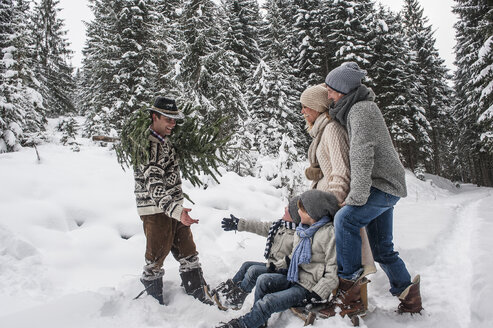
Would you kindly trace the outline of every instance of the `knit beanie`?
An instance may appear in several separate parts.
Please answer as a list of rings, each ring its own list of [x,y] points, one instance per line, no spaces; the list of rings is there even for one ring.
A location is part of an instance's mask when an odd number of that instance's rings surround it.
[[[328,97],[327,90],[321,83],[320,85],[312,86],[304,90],[300,97],[300,102],[301,104],[321,113],[326,111],[329,106],[329,101]]]
[[[332,219],[339,208],[337,198],[331,193],[322,191],[320,190],[312,189],[307,191],[300,195],[300,199],[303,206],[309,216],[316,221],[320,220],[322,217],[327,216]]]
[[[292,219],[295,224],[299,224],[301,221],[301,217],[299,216],[298,209],[298,201],[300,198],[300,196],[295,196],[289,200],[288,207],[288,211]]]
[[[347,94],[361,85],[361,80],[367,73],[366,71],[360,69],[357,63],[353,62],[345,62],[338,67],[329,72],[325,80],[326,85],[335,91],[343,94]]]

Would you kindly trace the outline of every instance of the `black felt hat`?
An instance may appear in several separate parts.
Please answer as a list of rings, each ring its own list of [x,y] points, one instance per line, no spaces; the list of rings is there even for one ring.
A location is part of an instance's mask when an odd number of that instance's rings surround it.
[[[167,97],[158,96],[155,101],[153,106],[148,110],[153,111],[170,118],[177,119],[182,119],[184,118],[184,114],[180,111],[178,109],[176,105],[176,103],[174,99],[166,98]]]

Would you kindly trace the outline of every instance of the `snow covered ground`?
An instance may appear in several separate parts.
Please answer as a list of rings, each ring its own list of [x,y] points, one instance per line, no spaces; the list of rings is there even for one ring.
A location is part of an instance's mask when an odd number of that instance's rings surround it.
[[[4,328],[132,327],[214,327],[219,321],[227,321],[249,310],[254,296],[249,296],[242,310],[223,312],[187,297],[180,285],[177,263],[170,256],[165,262],[165,291],[168,305],[162,308],[150,296],[132,300],[143,288],[139,281],[143,261],[145,240],[135,207],[132,172],[121,169],[113,152],[98,146],[86,139],[81,139],[80,153],[58,144],[59,136],[53,132],[53,142],[38,147],[41,161],[37,161],[35,150],[28,148],[16,153],[0,154],[0,326]],[[424,310],[422,316],[398,315],[394,313],[399,301],[388,293],[388,282],[382,270],[370,277],[369,292],[370,313],[361,321],[361,327],[493,327],[493,293],[491,249],[493,245],[493,189],[462,185],[458,188],[448,181],[430,175],[424,183],[408,172],[407,177],[409,196],[397,204],[394,222],[395,244],[412,275],[420,273]],[[192,227],[206,279],[212,287],[232,276],[244,260],[262,260],[265,238],[246,233],[223,232],[219,221],[231,213],[249,219],[272,220],[281,218],[286,200],[284,191],[276,189],[268,180],[244,177],[224,171],[219,184],[209,181],[207,189],[194,188],[185,181],[184,190],[193,198],[191,217],[200,219],[200,223]],[[303,323],[289,312],[271,316],[268,327],[301,327]],[[315,321],[317,327],[351,327],[350,320],[339,318]]]

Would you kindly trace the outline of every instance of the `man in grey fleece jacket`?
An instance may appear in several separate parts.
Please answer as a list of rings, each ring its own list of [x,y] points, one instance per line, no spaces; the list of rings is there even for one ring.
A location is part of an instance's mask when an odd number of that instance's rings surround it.
[[[393,208],[399,199],[407,195],[404,169],[395,150],[387,127],[379,108],[374,101],[375,94],[371,90],[361,83],[361,79],[366,75],[366,71],[360,69],[355,62],[347,62],[331,71],[326,78],[328,98],[334,101],[329,111],[330,115],[348,129],[350,148],[349,152],[351,176],[350,191],[340,211],[336,214],[335,221],[338,275],[341,281],[340,286],[352,287],[351,280],[356,282],[362,271],[361,264],[361,243],[359,228],[366,227],[374,258],[380,264],[390,281],[392,295],[398,296],[401,302],[398,309],[400,313],[406,312],[413,313],[420,312],[422,308],[419,290],[419,275],[411,282],[409,272],[393,246]],[[333,306],[350,306],[350,302],[357,304],[358,300],[348,300],[348,297],[339,297],[339,304],[334,299]],[[347,291],[340,291],[339,295],[348,294]],[[350,293],[358,297],[358,293]]]

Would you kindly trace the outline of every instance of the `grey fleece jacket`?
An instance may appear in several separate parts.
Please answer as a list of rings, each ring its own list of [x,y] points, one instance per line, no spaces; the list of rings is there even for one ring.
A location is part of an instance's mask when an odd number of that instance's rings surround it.
[[[407,196],[407,192],[404,168],[392,143],[390,135],[382,114],[380,110],[371,97],[370,100],[361,101],[354,104],[349,111],[347,118],[347,124],[350,146],[349,154],[351,171],[350,191],[346,199],[346,204],[351,205],[358,206],[365,205],[370,194],[370,187],[372,186],[382,191],[398,197],[403,197]]]

